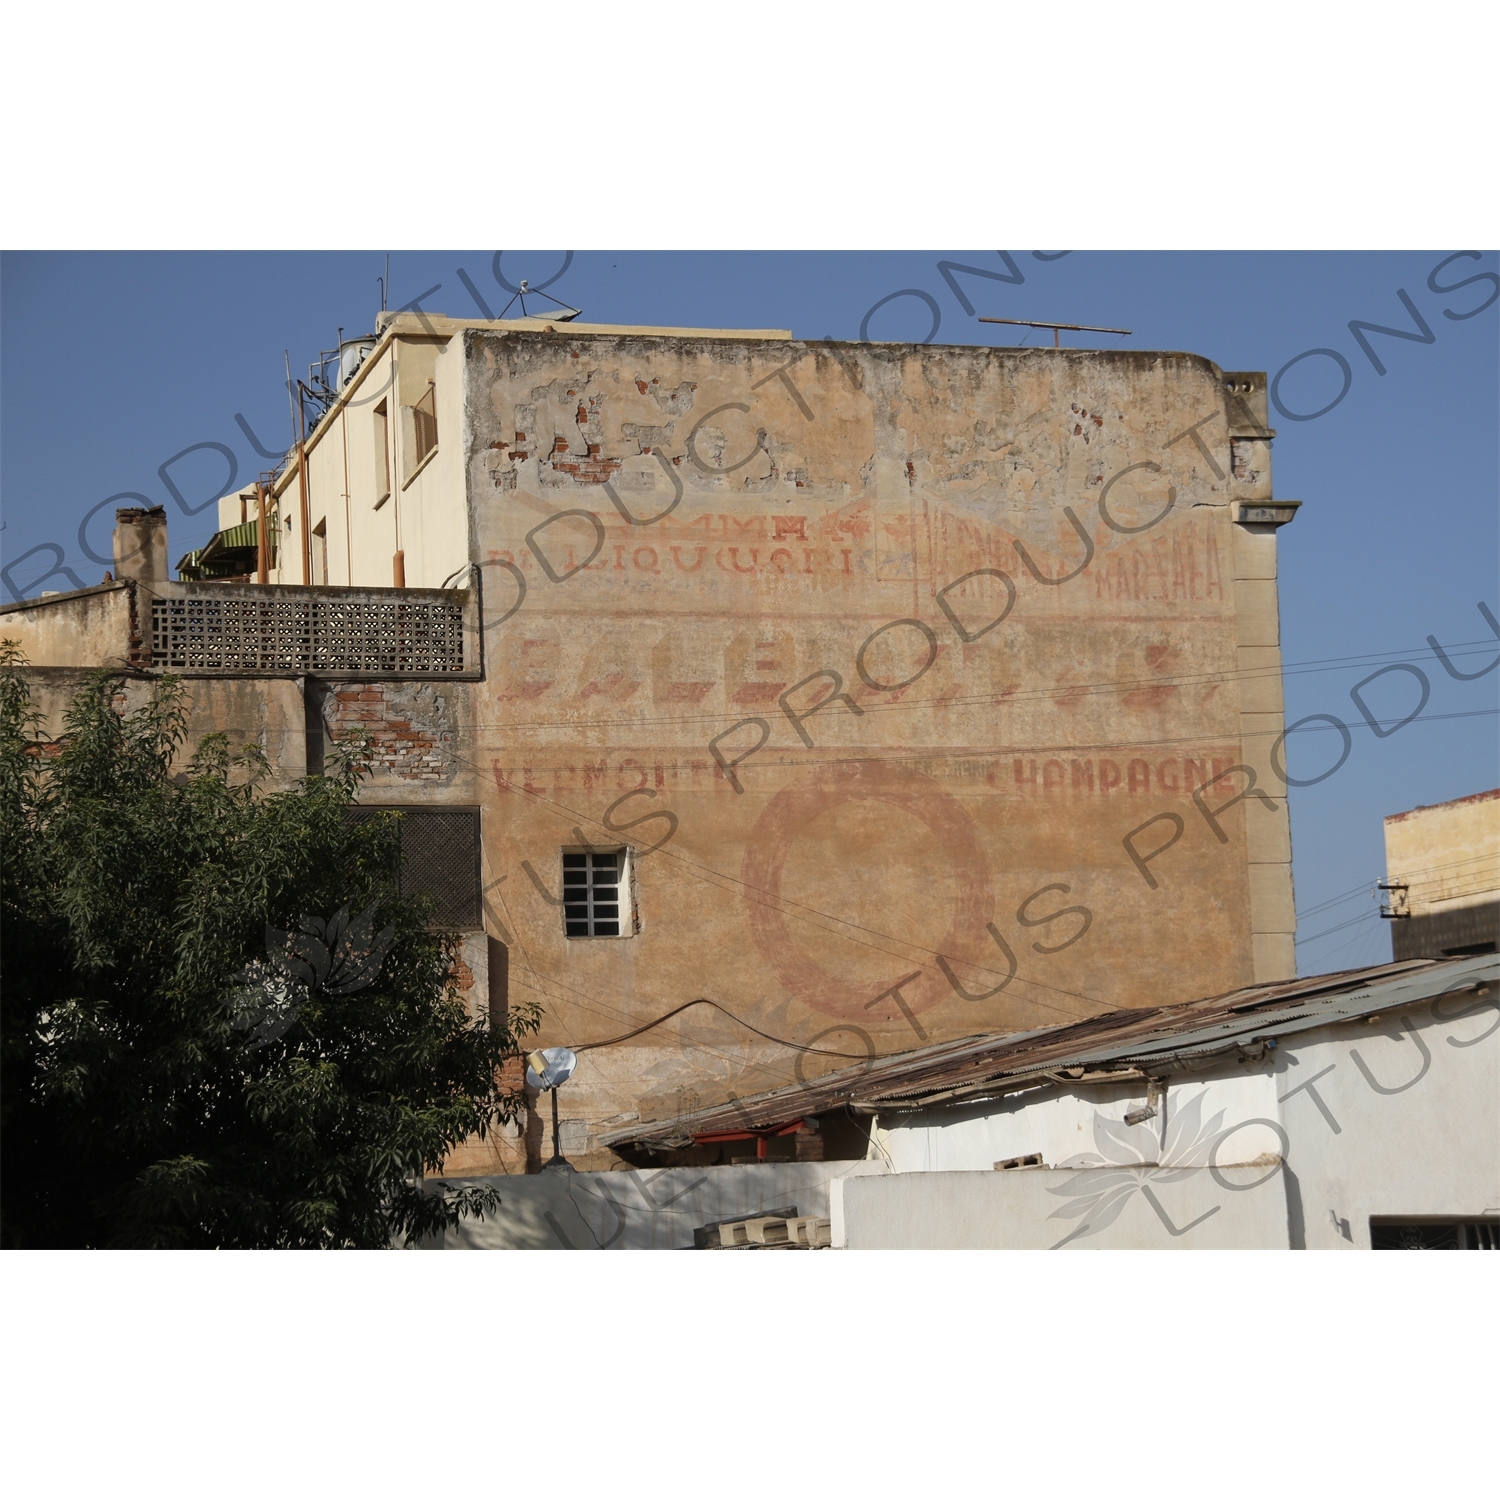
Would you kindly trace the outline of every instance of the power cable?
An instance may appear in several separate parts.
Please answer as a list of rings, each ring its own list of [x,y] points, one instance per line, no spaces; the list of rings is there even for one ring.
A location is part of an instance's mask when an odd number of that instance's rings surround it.
[[[652,1029],[686,1010],[698,1005],[707,1005],[719,1011],[737,1024],[774,1043],[801,1052],[847,1059],[860,1062],[882,1060],[881,1056],[871,1057],[867,1053],[851,1054],[824,1049],[815,1048],[770,1035],[710,999],[701,997],[690,1001],[631,1031],[610,1039],[574,1045],[571,1050],[578,1052],[616,1045]]]
[[[1167,686],[1188,686],[1239,680],[1248,681],[1354,669],[1391,658],[1404,659],[1418,653],[1413,651],[1389,651],[1353,656],[1309,660],[1305,662],[1177,676],[1168,675],[1077,684],[1061,683],[1002,696],[992,692],[949,697],[907,699],[893,703],[870,703],[861,705],[865,713],[986,705],[1009,706],[1025,702],[1053,698],[1062,693],[1080,696]],[[663,716],[649,715],[615,719],[592,720],[584,727],[597,728],[617,727],[646,728],[660,724],[720,723],[727,716],[722,712]],[[563,728],[576,729],[581,726],[574,720],[535,720],[507,723],[506,727],[521,729]],[[1447,651],[1450,659],[1475,655],[1495,649],[1493,642],[1462,642]],[[492,724],[476,724],[476,727],[500,727]]]

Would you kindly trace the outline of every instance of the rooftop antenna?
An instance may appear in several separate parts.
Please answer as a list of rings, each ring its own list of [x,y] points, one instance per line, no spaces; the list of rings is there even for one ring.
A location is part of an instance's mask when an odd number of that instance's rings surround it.
[[[1054,349],[1059,348],[1059,330],[1100,332],[1120,335],[1131,336],[1132,330],[1046,322],[1038,322],[1006,318],[982,317],[976,321],[987,323],[1015,325],[1031,328],[1051,329],[1054,333]]]
[[[550,1091],[552,1096],[553,1156],[542,1170],[574,1171],[563,1156],[560,1144],[560,1129],[557,1096],[557,1089],[572,1076],[577,1064],[577,1056],[570,1048],[554,1047],[531,1052],[527,1057],[526,1082],[539,1091]]]
[[[525,296],[542,297],[558,306],[560,312],[540,315],[558,322],[571,321],[580,315],[580,309],[571,307],[542,290],[530,288],[528,280],[524,279],[519,283],[519,289],[502,310],[499,316],[502,320],[519,298],[522,317],[529,317],[525,304]]]
[[[286,373],[286,385],[289,402],[289,409],[292,427],[292,441],[294,447],[297,443],[298,437],[297,406],[294,394],[294,388],[289,365],[289,350],[284,350],[284,354]]]

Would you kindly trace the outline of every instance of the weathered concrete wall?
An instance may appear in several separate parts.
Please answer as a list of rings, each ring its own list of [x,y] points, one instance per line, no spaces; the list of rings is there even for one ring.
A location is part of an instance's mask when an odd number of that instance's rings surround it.
[[[1268,759],[1281,720],[1274,528],[1235,525],[1230,502],[1271,494],[1263,383],[1193,356],[470,332],[467,430],[475,551],[484,575],[486,682],[476,692],[472,757],[494,790],[485,836],[495,930],[548,1008],[545,1042],[598,1040],[705,993],[768,1033],[856,1057],[948,1037],[1205,994],[1291,973],[1290,849],[1283,788]],[[573,1101],[594,1119],[659,1114],[791,1082],[798,1057],[698,1011],[640,1039],[639,1063]],[[568,941],[560,914],[560,848],[592,843],[638,849],[636,936]]]
[[[29,664],[41,667],[127,667],[140,646],[136,590],[133,584],[117,581],[48,598],[0,608],[0,639],[16,640]]]
[[[1393,958],[1457,956],[1466,953],[1495,952],[1500,943],[1500,790],[1490,790],[1438,805],[1418,808],[1385,818],[1388,899],[1395,916],[1390,924]]]
[[[298,679],[199,679],[185,683],[187,714],[185,739],[176,765],[183,771],[206,735],[226,732],[232,753],[254,743],[266,755],[271,770],[264,784],[268,790],[283,789],[307,774],[303,685]],[[42,712],[44,733],[56,739],[64,733],[67,710],[86,679],[88,668],[32,667],[25,672],[35,706]],[[118,711],[127,714],[143,706],[156,680],[147,673],[123,674],[115,687],[114,702]]]
[[[706,994],[768,1036],[699,1007],[621,1047],[592,1052],[571,1090],[585,1165],[608,1165],[598,1131],[789,1083],[798,1075],[938,1037],[1013,1030],[1115,1008],[1176,1000],[1292,973],[1293,924],[1286,802],[1269,754],[1282,725],[1275,527],[1233,521],[1233,503],[1271,497],[1264,382],[1189,355],[795,343],[781,336],[510,330],[402,315],[310,447],[310,519],[327,523],[330,582],[387,586],[399,544],[409,585],[435,586],[472,557],[483,611],[464,648],[485,681],[317,686],[310,714],[266,678],[201,687],[203,723],[264,740],[288,777],[356,724],[376,734],[382,756],[364,801],[482,806],[491,991],[545,1004],[544,1043],[599,1041]],[[561,849],[631,846],[634,935],[582,941],[563,936]],[[433,381],[439,450],[424,466],[409,463],[407,411]],[[386,402],[392,497],[379,506],[375,407]],[[300,539],[296,469],[278,482],[278,520]],[[281,582],[301,582],[299,539],[280,548]],[[80,663],[120,637],[113,619],[98,644],[68,646]],[[778,1046],[777,1037],[838,1055],[820,1058]]]
[[[843,1162],[835,1163],[781,1163],[749,1166],[601,1172],[547,1172],[527,1177],[501,1176],[476,1180],[500,1190],[503,1206],[496,1212],[461,1224],[421,1244],[422,1249],[652,1250],[694,1248],[694,1230],[711,1224],[793,1209],[802,1216],[828,1217],[832,1181],[884,1171],[878,1163]]]

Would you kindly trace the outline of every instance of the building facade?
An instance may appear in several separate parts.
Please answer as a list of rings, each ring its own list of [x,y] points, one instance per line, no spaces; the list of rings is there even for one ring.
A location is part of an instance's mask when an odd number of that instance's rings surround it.
[[[1392,815],[1384,819],[1388,903],[1384,912],[1390,919],[1394,959],[1454,957],[1496,952],[1500,937],[1500,788]]]
[[[150,512],[121,520],[119,579],[5,610],[0,633],[20,640],[56,702],[79,667],[116,664],[138,684],[165,670],[190,680],[196,726],[259,739],[284,778],[317,773],[329,741],[361,728],[378,752],[362,802],[469,817],[475,852],[460,839],[475,1004],[537,999],[546,1012],[541,1041],[584,1049],[562,1097],[565,1151],[582,1165],[621,1162],[600,1137],[932,1040],[1024,1029],[1294,974],[1276,575],[1277,534],[1298,504],[1273,497],[1264,380],[1187,354],[795,342],[788,334],[460,320],[402,312],[352,350],[330,409],[265,489],[221,500],[220,535],[168,581]],[[519,1171],[541,1153],[541,1120],[520,1135],[462,1152],[450,1171]]]

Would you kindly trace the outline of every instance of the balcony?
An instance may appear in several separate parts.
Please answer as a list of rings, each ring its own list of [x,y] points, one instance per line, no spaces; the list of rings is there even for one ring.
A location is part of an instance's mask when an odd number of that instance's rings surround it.
[[[150,585],[150,665],[154,671],[217,675],[286,674],[343,677],[478,677],[479,662],[475,595],[472,590],[345,588],[185,582]]]

